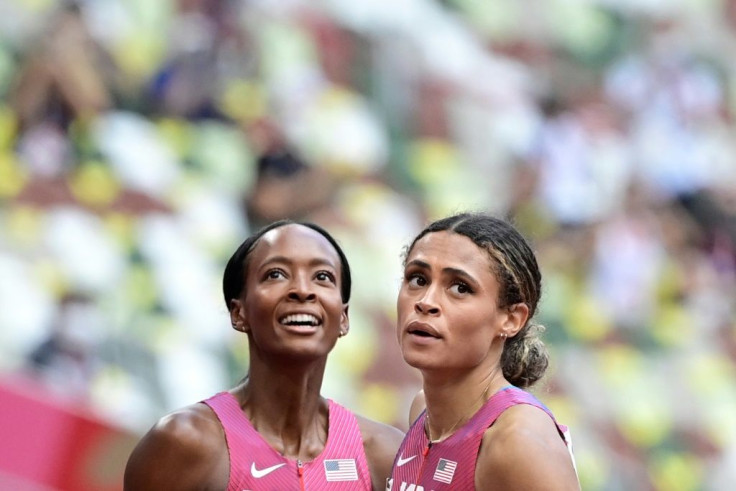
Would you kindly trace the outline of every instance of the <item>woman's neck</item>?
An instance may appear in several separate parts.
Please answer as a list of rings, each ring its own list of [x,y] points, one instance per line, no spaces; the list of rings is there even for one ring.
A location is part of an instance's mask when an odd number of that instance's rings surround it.
[[[328,431],[328,402],[320,396],[325,363],[314,364],[307,369],[294,367],[284,368],[285,364],[279,364],[279,369],[275,370],[269,365],[254,363],[246,380],[232,391],[238,400],[245,414],[259,433],[276,451],[289,458],[310,461],[320,454],[326,442]]]
[[[485,403],[493,394],[508,383],[503,376],[500,367],[490,370],[479,370],[452,377],[446,375],[436,376],[425,372],[423,386],[427,412],[427,419],[425,423],[425,430],[430,441],[435,442],[444,440],[465,424]]]

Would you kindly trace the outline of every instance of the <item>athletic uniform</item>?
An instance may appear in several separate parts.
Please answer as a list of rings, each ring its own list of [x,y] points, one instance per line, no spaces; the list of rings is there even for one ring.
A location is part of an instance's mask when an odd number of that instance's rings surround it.
[[[204,401],[215,413],[224,429],[229,453],[230,471],[228,491],[261,490],[371,490],[371,480],[357,419],[351,412],[331,400],[329,406],[328,438],[323,451],[314,461],[306,462],[289,460],[275,451],[256,430],[242,411],[238,402],[230,392],[222,392]]]
[[[401,444],[393,465],[392,474],[387,486],[391,491],[470,490],[475,489],[475,471],[477,458],[484,433],[507,408],[519,404],[530,404],[543,410],[553,419],[572,456],[570,440],[567,427],[557,423],[549,409],[529,393],[513,386],[507,386],[493,395],[469,421],[449,437],[441,442],[430,443],[425,433],[426,409],[412,425]]]

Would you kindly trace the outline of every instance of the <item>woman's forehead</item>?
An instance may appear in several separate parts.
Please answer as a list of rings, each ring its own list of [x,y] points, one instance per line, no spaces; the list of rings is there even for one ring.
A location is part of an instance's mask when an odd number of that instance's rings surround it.
[[[340,266],[340,258],[333,245],[319,232],[300,224],[288,224],[269,231],[262,236],[252,251],[250,263],[254,265],[275,256],[296,260],[313,260],[317,259],[327,262],[337,268]]]
[[[491,259],[487,250],[478,246],[469,238],[463,235],[447,231],[439,231],[427,234],[417,241],[407,257],[407,263],[417,260],[432,264],[465,269],[472,268],[480,268],[486,270],[491,266]]]

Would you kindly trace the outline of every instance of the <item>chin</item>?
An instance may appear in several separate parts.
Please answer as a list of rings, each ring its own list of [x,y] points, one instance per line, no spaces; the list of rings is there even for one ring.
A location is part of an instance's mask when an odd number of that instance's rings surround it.
[[[422,353],[412,350],[402,350],[402,355],[405,362],[412,367],[420,370],[440,367],[442,364],[436,357],[426,353]]]
[[[275,351],[284,356],[290,357],[295,360],[308,361],[327,357],[334,347],[334,343],[314,342],[303,342],[306,340],[301,340],[298,342],[292,342],[286,343],[280,347]]]

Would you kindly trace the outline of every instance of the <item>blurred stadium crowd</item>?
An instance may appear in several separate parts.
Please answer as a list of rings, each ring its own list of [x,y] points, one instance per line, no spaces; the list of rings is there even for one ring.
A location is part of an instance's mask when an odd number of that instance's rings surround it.
[[[736,482],[736,81],[736,0],[421,0],[323,1],[91,0],[1,0],[0,15],[0,373],[33,373],[62,398],[80,398],[105,418],[140,434],[160,415],[223,389],[247,372],[247,340],[231,331],[219,288],[225,261],[248,232],[277,217],[307,218],[326,226],[343,243],[355,272],[350,332],[332,355],[323,392],[363,414],[406,428],[407,407],[421,379],[404,365],[392,334],[402,248],[429,218],[464,209],[482,209],[510,217],[535,244],[545,277],[541,318],[554,365],[537,393],[572,430],[581,481],[585,490],[727,490]]]

